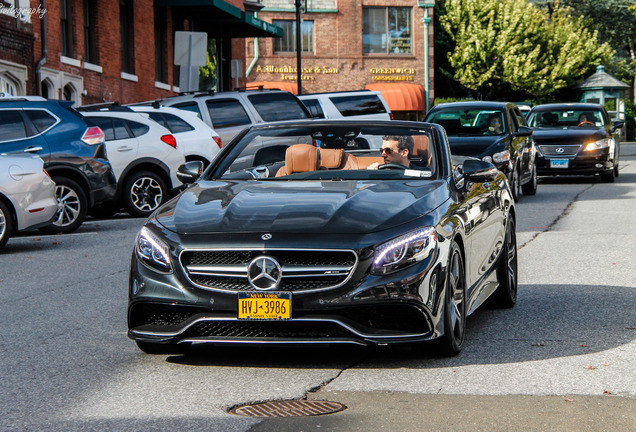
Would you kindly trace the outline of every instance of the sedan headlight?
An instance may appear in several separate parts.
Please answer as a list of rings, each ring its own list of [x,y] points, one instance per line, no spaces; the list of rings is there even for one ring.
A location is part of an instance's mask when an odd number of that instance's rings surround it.
[[[589,143],[585,146],[584,151],[591,151],[598,150],[604,148],[606,148],[610,146],[610,142],[612,139],[605,138],[600,140],[592,142]]]
[[[437,243],[435,231],[433,227],[426,227],[395,238],[376,247],[371,273],[379,275],[391,273],[426,259],[436,247]]]
[[[137,236],[135,248],[138,259],[151,268],[160,272],[167,273],[172,272],[172,267],[170,261],[168,246],[147,228],[143,227]]]
[[[493,162],[497,163],[501,163],[508,162],[510,159],[510,154],[508,150],[504,150],[504,151],[493,154],[492,158]]]

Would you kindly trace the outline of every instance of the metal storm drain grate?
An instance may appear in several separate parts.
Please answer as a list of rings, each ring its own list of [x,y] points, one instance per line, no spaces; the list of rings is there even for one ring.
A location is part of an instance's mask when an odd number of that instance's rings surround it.
[[[230,413],[243,416],[264,418],[269,417],[315,416],[335,413],[346,409],[346,406],[337,402],[313,400],[289,400],[287,401],[272,401],[246,405],[234,408],[229,411]]]

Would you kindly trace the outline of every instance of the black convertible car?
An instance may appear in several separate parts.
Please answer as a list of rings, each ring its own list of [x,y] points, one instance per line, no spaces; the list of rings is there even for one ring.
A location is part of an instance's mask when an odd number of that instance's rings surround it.
[[[538,148],[537,155],[537,167],[539,175],[600,175],[603,182],[612,182],[619,174],[620,143],[619,130],[625,123],[621,120],[612,122],[605,108],[601,104],[584,103],[537,104],[528,115],[528,123],[533,129],[533,135]]]
[[[397,121],[354,122],[317,120],[273,123],[248,128],[225,148],[203,174],[199,162],[188,162],[180,168],[180,179],[193,185],[152,214],[139,233],[133,250],[129,283],[128,334],[145,353],[169,353],[197,343],[321,343],[378,344],[407,343],[427,347],[430,340],[449,356],[462,350],[467,317],[488,299],[501,307],[513,307],[517,294],[517,259],[514,202],[504,175],[488,162],[466,157],[452,158],[443,129],[439,125]]]
[[[438,104],[428,112],[424,121],[440,124],[445,128],[453,155],[472,156],[490,162],[507,175],[515,201],[519,199],[522,191],[524,195],[535,195],[538,185],[535,161],[536,151],[531,129],[527,125],[525,117],[514,103],[487,101],[468,101]]]

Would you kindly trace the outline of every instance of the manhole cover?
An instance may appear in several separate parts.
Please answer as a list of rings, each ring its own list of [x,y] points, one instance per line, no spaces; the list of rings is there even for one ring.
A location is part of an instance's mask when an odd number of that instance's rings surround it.
[[[335,413],[346,409],[346,406],[337,402],[313,400],[290,400],[286,401],[275,401],[252,404],[242,406],[231,409],[230,413],[243,416],[254,417],[283,417],[306,416],[315,416]]]

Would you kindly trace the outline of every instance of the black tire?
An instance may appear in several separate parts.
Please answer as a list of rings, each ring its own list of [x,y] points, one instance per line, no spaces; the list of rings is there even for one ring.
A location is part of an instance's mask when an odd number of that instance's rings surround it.
[[[519,171],[516,165],[514,169],[509,178],[510,187],[514,201],[516,202],[519,200],[521,193],[521,188],[520,184]]]
[[[147,342],[135,341],[139,349],[146,354],[157,355],[182,354],[186,352],[189,344],[171,344],[157,343]]]
[[[84,190],[74,181],[68,178],[62,177],[54,177],[53,179],[56,184],[56,195],[59,207],[55,219],[52,224],[40,229],[43,232],[51,234],[64,234],[73,232],[79,228],[86,218],[87,213],[88,201]]]
[[[152,172],[147,171],[143,171],[133,174],[126,182],[122,194],[122,202],[124,207],[129,214],[136,217],[147,217],[164,203],[168,200],[168,190],[164,181],[160,176]]]
[[[492,306],[500,308],[511,308],[516,304],[518,289],[518,276],[517,253],[516,231],[515,222],[510,215],[508,220],[503,248],[499,257],[497,267],[497,278],[499,282],[499,286],[492,296]]]
[[[445,285],[444,314],[444,335],[437,340],[438,348],[441,355],[452,356],[459,354],[463,348],[466,326],[466,318],[465,275],[464,261],[459,246],[453,241],[449,260]]]
[[[4,202],[0,201],[0,250],[4,247],[7,242],[13,231],[13,218],[11,213],[8,207]]]
[[[528,196],[532,196],[536,194],[538,186],[538,179],[536,165],[533,165],[533,169],[530,181],[526,183],[522,186],[522,189],[523,195]]]
[[[615,180],[615,172],[613,168],[609,171],[607,171],[601,174],[601,181],[605,183],[613,183]]]

